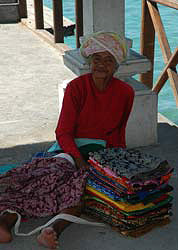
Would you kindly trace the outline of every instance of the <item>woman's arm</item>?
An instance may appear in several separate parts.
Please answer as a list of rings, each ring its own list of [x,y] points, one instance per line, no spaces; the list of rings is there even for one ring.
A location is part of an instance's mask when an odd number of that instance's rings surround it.
[[[69,154],[73,157],[77,165],[80,169],[83,165],[85,167],[87,164],[84,160],[74,141],[75,137],[75,131],[77,124],[78,114],[80,110],[81,102],[81,98],[80,91],[71,84],[69,83],[65,91],[63,101],[62,107],[61,111],[56,130],[56,138],[58,142],[58,143],[64,151],[64,152]]]
[[[82,158],[84,157],[78,157],[80,158],[75,157],[77,158],[74,158],[76,165],[79,169],[81,168],[88,169],[89,168],[89,164]]]

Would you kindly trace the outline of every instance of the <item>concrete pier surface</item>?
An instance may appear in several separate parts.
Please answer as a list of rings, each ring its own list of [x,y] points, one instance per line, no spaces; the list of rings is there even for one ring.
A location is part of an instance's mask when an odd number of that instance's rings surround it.
[[[0,166],[10,163],[20,163],[29,159],[35,152],[44,151],[55,141],[55,136],[54,132],[58,118],[58,85],[67,79],[75,77],[73,73],[64,66],[60,51],[52,47],[23,25],[19,24],[0,24]],[[174,188],[173,214],[171,223],[163,227],[155,229],[141,237],[137,238],[124,237],[109,228],[102,228],[90,226],[73,224],[67,228],[60,238],[60,250],[91,250],[96,249],[109,250],[174,250],[178,249],[178,221],[176,211],[178,207],[177,201],[178,197],[177,185],[178,179],[177,175],[178,171],[178,127],[159,114],[158,117],[158,144],[140,149],[142,150],[157,155],[168,160],[175,169],[171,182]],[[0,244],[0,250],[37,250],[46,249],[36,244],[36,235],[28,237],[20,237],[14,236],[14,241],[9,244]],[[22,223],[20,230],[22,232],[28,232],[47,221],[49,218],[33,220]]]

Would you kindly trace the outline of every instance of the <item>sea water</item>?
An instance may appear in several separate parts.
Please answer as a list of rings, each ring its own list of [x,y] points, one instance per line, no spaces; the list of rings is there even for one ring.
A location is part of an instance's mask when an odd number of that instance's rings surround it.
[[[133,39],[133,49],[138,52],[140,51],[140,42],[141,20],[141,0],[125,0],[125,33],[126,37]],[[178,13],[176,9],[171,8],[158,4],[159,9],[161,17],[168,40],[172,53],[173,53],[175,49],[178,45]],[[158,111],[176,124],[178,125],[178,108],[176,108],[176,104],[172,89],[168,80],[160,92],[158,96]],[[156,35],[155,42],[155,50],[154,73],[154,84],[165,66],[161,50],[159,44],[157,36]],[[75,22],[75,0],[63,0],[63,15],[69,19]],[[69,36],[65,37],[64,41],[69,47],[74,48],[76,47],[76,43],[75,36]],[[52,0],[44,0],[44,4],[50,8],[52,8]]]

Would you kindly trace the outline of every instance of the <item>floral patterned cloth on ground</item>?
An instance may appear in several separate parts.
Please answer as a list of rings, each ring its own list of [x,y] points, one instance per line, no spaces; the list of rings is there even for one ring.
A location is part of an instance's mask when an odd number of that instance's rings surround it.
[[[42,217],[56,214],[65,208],[77,205],[79,203],[84,190],[87,174],[81,170],[77,170],[68,160],[59,157],[57,158],[49,158],[35,159],[28,163],[9,171],[5,174],[0,175],[0,211],[2,212],[7,209],[13,210],[25,217]]]

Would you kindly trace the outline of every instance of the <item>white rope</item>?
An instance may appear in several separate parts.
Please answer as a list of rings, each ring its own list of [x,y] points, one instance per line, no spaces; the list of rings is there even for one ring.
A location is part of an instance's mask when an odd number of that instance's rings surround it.
[[[7,212],[12,213],[13,213],[17,214],[18,218],[16,223],[14,227],[14,229],[15,235],[20,236],[30,236],[38,232],[47,227],[54,222],[59,219],[62,219],[71,222],[79,224],[95,226],[103,227],[107,227],[106,226],[104,223],[92,222],[86,220],[69,214],[64,214],[64,213],[56,215],[56,216],[51,219],[46,223],[43,225],[38,227],[30,232],[25,234],[23,233],[19,233],[19,229],[21,220],[21,215],[15,211],[10,210],[7,210],[3,211],[3,213],[7,211]]]

